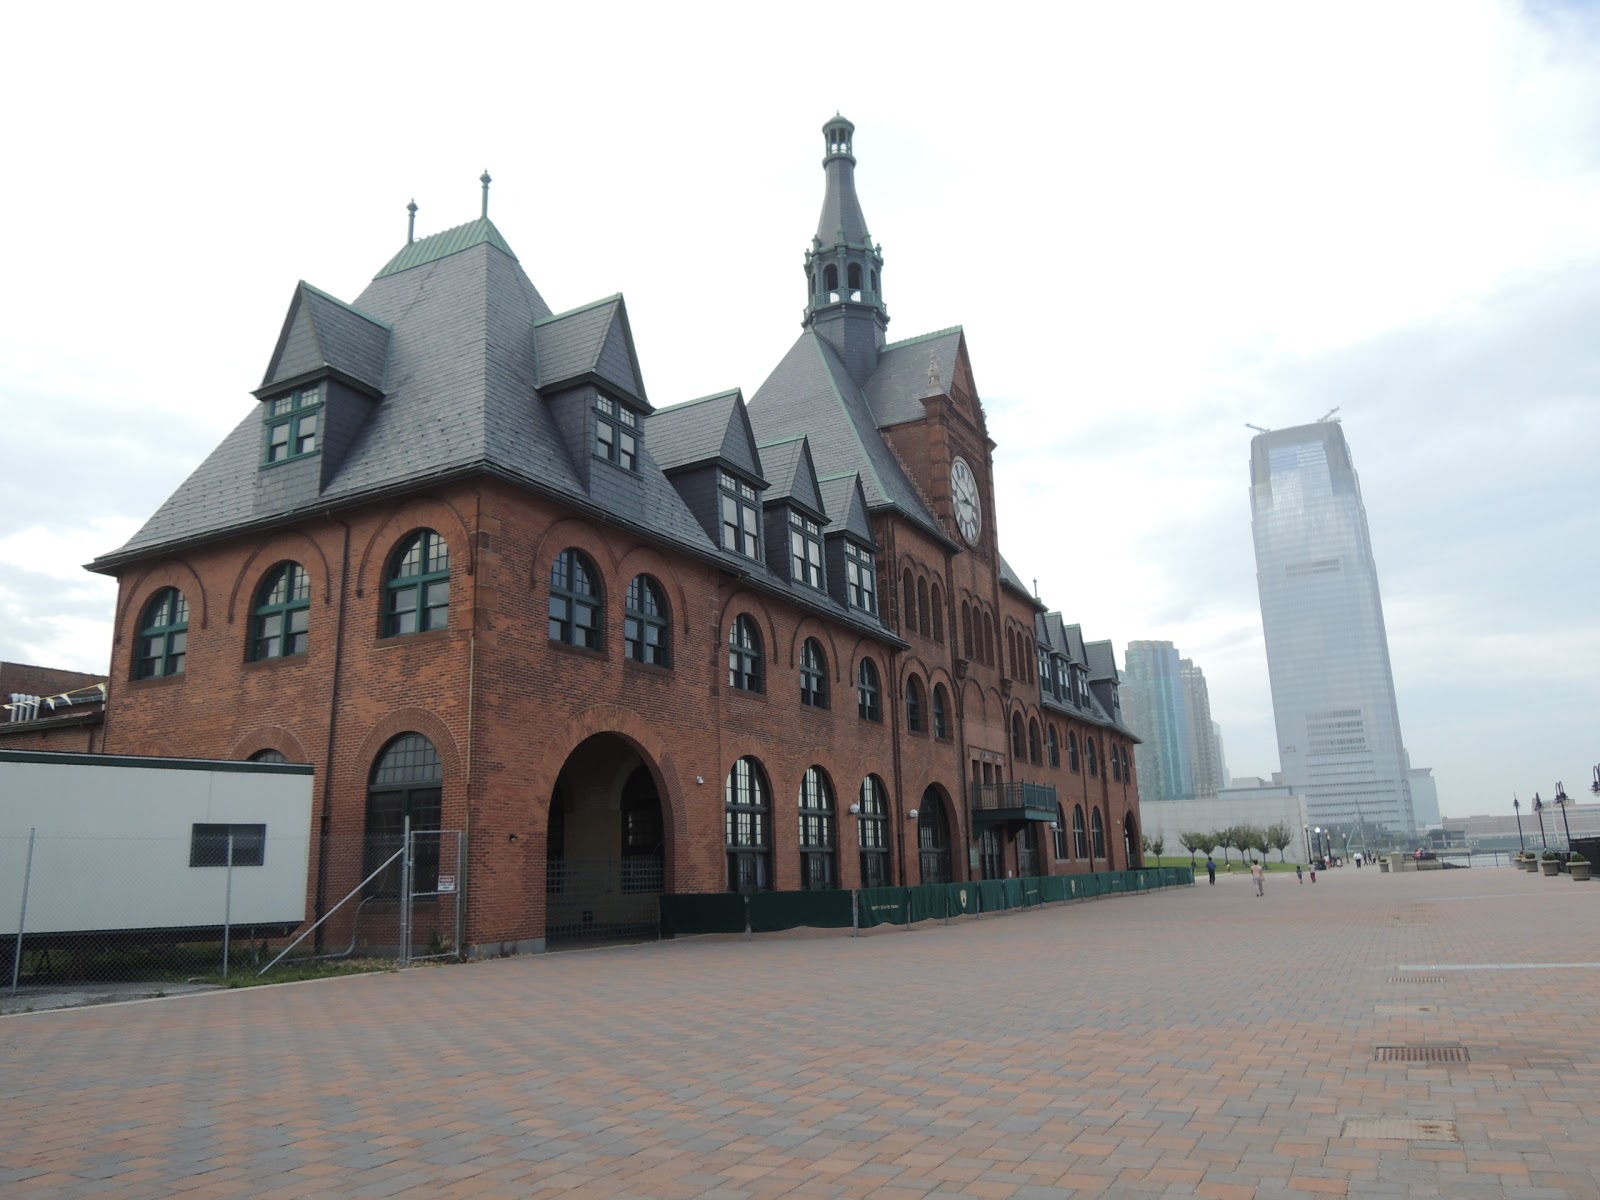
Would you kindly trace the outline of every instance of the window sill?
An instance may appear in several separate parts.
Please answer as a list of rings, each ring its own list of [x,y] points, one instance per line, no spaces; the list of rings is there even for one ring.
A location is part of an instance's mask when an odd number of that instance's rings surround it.
[[[604,661],[607,656],[604,648],[592,649],[554,640],[550,640],[546,643],[551,651],[572,656],[583,659]],[[634,664],[640,666],[645,664]]]
[[[627,670],[641,673],[648,677],[667,678],[672,677],[674,673],[670,663],[666,665],[661,665],[643,662],[625,655],[623,659],[624,665]]]
[[[309,657],[308,652],[302,652],[291,655],[283,655],[267,658],[246,660],[242,665],[242,669],[247,672],[262,670],[269,670],[279,667],[299,665],[304,665]]]
[[[186,679],[186,674],[182,672],[172,674],[131,679],[129,683],[131,687],[143,689],[167,686],[181,682]]]
[[[730,685],[725,689],[730,696],[744,697],[751,700],[767,703],[769,698],[765,691],[757,691]]]
[[[451,631],[447,628],[417,632],[380,635],[375,641],[376,648],[411,645],[435,642],[447,638]]]

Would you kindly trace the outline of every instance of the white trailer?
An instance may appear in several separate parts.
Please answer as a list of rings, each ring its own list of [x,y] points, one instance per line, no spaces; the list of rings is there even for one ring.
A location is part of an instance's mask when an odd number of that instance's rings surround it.
[[[226,924],[268,935],[296,929],[306,918],[313,768],[308,765],[0,750],[0,938],[14,939],[21,929],[26,945],[45,944],[77,935],[180,940],[220,930]]]

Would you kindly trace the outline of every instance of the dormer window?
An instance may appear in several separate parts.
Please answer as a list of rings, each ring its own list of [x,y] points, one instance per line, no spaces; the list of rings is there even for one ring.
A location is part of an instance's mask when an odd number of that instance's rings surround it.
[[[637,470],[638,416],[633,410],[609,397],[601,394],[596,401],[596,455],[630,471]]]
[[[272,464],[309,455],[318,450],[320,422],[323,401],[323,388],[318,383],[269,400],[266,407],[266,441],[265,464]]]
[[[823,590],[822,535],[819,523],[791,509],[790,519],[791,576],[794,582],[819,590]]]
[[[877,614],[875,558],[872,553],[854,542],[846,541],[845,548],[846,592],[849,606],[873,615]]]
[[[723,549],[754,559],[760,559],[760,522],[757,492],[753,485],[725,471],[719,470],[718,479],[720,494],[722,533],[721,544]]]

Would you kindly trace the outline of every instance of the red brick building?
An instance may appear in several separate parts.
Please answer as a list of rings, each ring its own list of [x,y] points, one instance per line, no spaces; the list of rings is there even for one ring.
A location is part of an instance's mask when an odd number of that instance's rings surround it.
[[[253,410],[129,542],[93,565],[120,581],[103,750],[239,758],[276,755],[317,766],[317,844],[331,847],[391,837],[401,824],[466,833],[467,942],[540,948],[548,937],[626,929],[656,892],[839,887],[1116,869],[1139,865],[1138,798],[1110,643],[1090,643],[1032,595],[1001,556],[993,506],[993,449],[961,329],[887,343],[881,249],[870,240],[854,188],[853,126],[837,117],[826,126],[824,215],[806,258],[807,306],[802,335],[748,404],[737,391],[657,410],[648,399],[621,296],[553,314],[487,214],[404,247],[350,305],[302,283],[294,294]],[[320,870],[316,907],[330,905],[361,879],[354,864]]]

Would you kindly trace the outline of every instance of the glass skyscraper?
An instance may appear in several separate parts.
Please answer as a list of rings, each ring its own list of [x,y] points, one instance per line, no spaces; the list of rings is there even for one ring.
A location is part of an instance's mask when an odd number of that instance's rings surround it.
[[[1341,425],[1327,421],[1259,434],[1251,442],[1253,529],[1262,617],[1283,780],[1305,799],[1312,822],[1353,839],[1360,825],[1386,827],[1394,838],[1412,840],[1416,829],[1377,577],[1359,485]]]
[[[1190,735],[1191,725],[1185,681],[1179,654],[1171,641],[1135,640],[1128,644],[1122,681],[1124,718],[1142,741],[1134,749],[1142,802],[1190,799],[1195,795]]]

